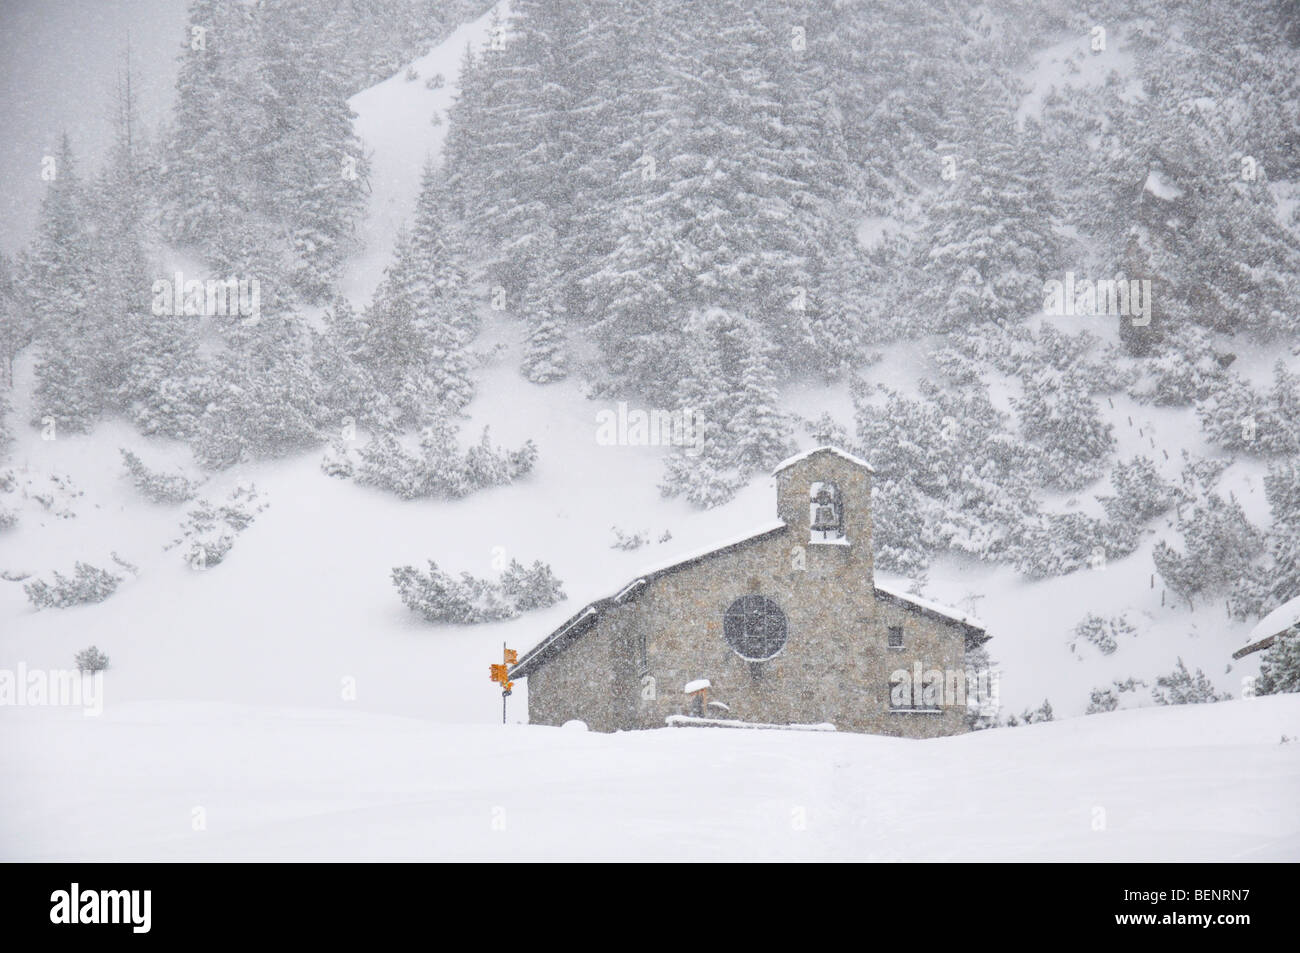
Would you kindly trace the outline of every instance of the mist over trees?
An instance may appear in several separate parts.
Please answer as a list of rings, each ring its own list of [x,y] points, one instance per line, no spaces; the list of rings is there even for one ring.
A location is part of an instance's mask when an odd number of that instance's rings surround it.
[[[1291,517],[1300,396],[1285,370],[1264,394],[1232,371],[1233,345],[1293,345],[1300,330],[1300,226],[1292,193],[1300,171],[1300,34],[1292,3],[1200,0],[1089,3],[733,0],[515,0],[492,43],[465,52],[441,158],[425,170],[418,200],[371,302],[344,300],[338,281],[358,242],[372,172],[347,99],[399,70],[487,4],[430,0],[266,1],[193,0],[182,37],[174,116],[161,131],[139,128],[127,70],[109,102],[117,140],[102,170],[82,169],[71,137],[59,144],[35,240],[15,261],[0,260],[0,342],[6,377],[19,354],[35,355],[30,424],[81,433],[116,415],[145,432],[185,440],[211,469],[320,447],[352,425],[368,429],[372,444],[338,467],[404,496],[451,496],[528,472],[535,450],[459,447],[459,424],[478,387],[472,346],[490,309],[519,325],[521,387],[580,377],[596,396],[629,397],[702,416],[712,428],[702,454],[670,453],[662,489],[705,507],[720,504],[789,451],[802,422],[780,400],[790,383],[851,382],[856,420],[836,438],[877,464],[876,515],[883,566],[917,572],[944,550],[1012,564],[1031,576],[1055,575],[1134,551],[1138,525],[1168,510],[1176,495],[1132,501],[1142,461],[1118,465],[1102,402],[1119,393],[1156,406],[1195,407],[1209,440],[1228,452],[1271,460],[1269,499],[1278,520]],[[1209,526],[1181,526],[1159,552],[1159,572],[1194,598],[1197,575],[1228,538],[1233,565],[1250,583],[1233,598],[1259,612],[1298,590],[1294,539],[1254,528],[1210,490],[1178,503],[1216,516]],[[1119,319],[1119,345],[1037,323],[1045,282],[1073,269],[1152,282],[1154,305],[1147,325]],[[260,313],[223,317],[150,307],[162,263],[179,253],[216,278],[258,279]],[[1032,91],[1028,76],[1044,48],[1088,38],[1099,22],[1132,54],[1132,74]],[[878,386],[880,348],[913,341],[939,370],[910,396]],[[1116,493],[1103,518],[1053,510],[1049,494],[1085,492],[1110,472]],[[994,374],[1013,383],[1011,400],[994,399]]]

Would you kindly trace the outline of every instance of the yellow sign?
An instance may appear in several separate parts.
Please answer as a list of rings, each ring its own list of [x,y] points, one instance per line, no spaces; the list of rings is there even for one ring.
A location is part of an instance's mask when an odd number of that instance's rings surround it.
[[[511,650],[503,647],[503,663],[490,665],[490,680],[501,684],[503,691],[508,692],[512,689],[513,683],[509,678],[509,666],[517,664],[517,650]]]

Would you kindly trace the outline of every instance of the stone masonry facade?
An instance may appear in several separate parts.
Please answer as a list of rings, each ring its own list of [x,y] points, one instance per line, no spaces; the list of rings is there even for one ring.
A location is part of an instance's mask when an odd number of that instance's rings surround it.
[[[709,679],[708,698],[727,707],[710,707],[707,717],[770,724],[832,723],[840,730],[909,737],[952,735],[966,730],[966,705],[942,704],[901,711],[891,704],[891,673],[901,670],[965,672],[967,646],[988,638],[972,624],[874,586],[869,466],[825,447],[786,464],[776,472],[778,515],[783,525],[634,581],[622,595],[586,608],[569,634],[559,630],[522,659],[518,670],[527,678],[530,723],[556,725],[578,718],[597,731],[660,728],[669,715],[690,713],[691,699],[682,692],[687,682]],[[723,615],[743,596],[761,596],[777,604],[785,618],[785,643],[772,657],[759,661],[747,660],[727,641]],[[833,484],[841,501],[842,537],[833,542],[812,542],[809,499],[815,484]]]

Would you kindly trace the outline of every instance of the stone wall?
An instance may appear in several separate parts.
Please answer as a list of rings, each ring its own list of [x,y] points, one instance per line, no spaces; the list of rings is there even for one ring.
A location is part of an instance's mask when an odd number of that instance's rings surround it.
[[[712,681],[708,699],[726,704],[730,711],[710,710],[710,716],[769,723],[831,723],[844,730],[913,737],[945,735],[965,731],[965,705],[921,713],[890,711],[890,676],[895,670],[964,671],[965,637],[962,626],[876,596],[872,573],[869,472],[834,454],[816,454],[777,475],[778,512],[787,527],[654,577],[631,603],[606,611],[595,625],[566,650],[529,676],[530,721],[553,725],[578,717],[595,730],[663,727],[666,716],[690,712],[690,700],[682,691],[685,684],[701,677]],[[753,593],[773,600],[786,614],[787,642],[770,660],[751,662],[740,657],[724,639],[723,615],[736,599]],[[812,482],[835,482],[845,503],[845,544],[810,543],[808,498]],[[888,627],[903,626],[903,648],[888,648]]]

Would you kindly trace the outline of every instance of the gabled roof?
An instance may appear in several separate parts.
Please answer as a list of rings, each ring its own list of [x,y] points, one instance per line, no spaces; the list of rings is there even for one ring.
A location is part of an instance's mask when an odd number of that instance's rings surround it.
[[[602,614],[611,608],[631,602],[655,579],[759,539],[786,530],[786,524],[778,519],[756,531],[737,538],[726,540],[650,568],[637,575],[632,581],[610,596],[591,602],[526,653],[511,670],[511,677],[524,677],[561,652],[578,637],[592,627]]]
[[[982,644],[990,639],[983,624],[972,615],[901,592],[893,588],[876,583],[874,587],[877,598],[883,601],[894,603],[916,613],[943,621],[957,624],[962,628],[965,635],[968,649]]]
[[[720,542],[644,571],[611,595],[589,603],[562,624],[526,653],[511,671],[511,677],[524,677],[564,651],[574,641],[594,626],[604,612],[635,600],[653,580],[775,533],[782,532],[787,528],[783,521],[778,520],[748,534]],[[982,623],[973,616],[898,591],[890,587],[876,584],[873,589],[878,599],[895,604],[922,615],[958,625],[964,633],[967,649],[982,644],[990,639]]]
[[[874,474],[874,468],[865,460],[831,445],[822,445],[795,455],[781,462],[773,471],[774,475],[818,453],[829,452],[858,466]]]

